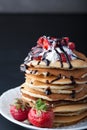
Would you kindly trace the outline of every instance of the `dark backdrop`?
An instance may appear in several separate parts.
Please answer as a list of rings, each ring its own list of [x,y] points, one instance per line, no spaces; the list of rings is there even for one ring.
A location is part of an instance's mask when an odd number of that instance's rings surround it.
[[[78,50],[86,54],[87,56],[87,14],[0,14],[0,95],[5,91],[11,88],[13,88],[18,86],[22,83],[24,82],[24,76],[22,72],[20,72],[20,64],[23,63],[24,58],[26,57],[28,52],[31,47],[35,45],[37,40],[39,36],[44,35],[51,36],[55,36],[59,37],[66,36],[70,37],[70,40],[75,42],[77,50]],[[20,129],[20,127],[18,126],[16,126],[0,116],[0,129],[3,130],[7,129],[8,130],[13,130],[13,128]]]

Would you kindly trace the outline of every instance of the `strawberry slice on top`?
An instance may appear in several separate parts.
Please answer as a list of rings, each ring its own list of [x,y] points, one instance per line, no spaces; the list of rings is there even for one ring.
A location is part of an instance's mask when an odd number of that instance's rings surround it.
[[[42,47],[47,50],[50,45],[50,43],[47,37],[40,37],[37,42],[37,44],[41,46]]]
[[[31,108],[29,112],[28,117],[29,122],[35,126],[43,128],[52,128],[53,126],[54,114],[51,108],[50,110],[49,108],[45,102],[44,102],[40,99],[39,98],[36,102],[35,106],[33,107],[35,108]]]

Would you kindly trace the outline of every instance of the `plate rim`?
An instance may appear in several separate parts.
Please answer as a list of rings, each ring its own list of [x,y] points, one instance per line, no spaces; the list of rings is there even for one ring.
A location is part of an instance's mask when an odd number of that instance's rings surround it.
[[[72,129],[68,128],[62,128],[64,127],[58,128],[59,127],[55,128],[40,128],[29,124],[29,125],[22,122],[18,121],[13,118],[12,119],[9,115],[8,118],[5,114],[4,112],[3,114],[2,107],[2,100],[5,95],[11,91],[13,91],[17,89],[18,91],[20,88],[20,86],[16,87],[15,87],[7,90],[0,95],[0,114],[6,119],[13,123],[26,128],[30,128],[36,130],[57,130],[55,129],[60,130],[66,130],[64,129],[71,130],[78,130],[82,129],[80,130],[87,128],[87,126],[83,126],[79,128],[70,128]],[[15,100],[15,97],[14,98]],[[10,114],[10,113],[9,112],[9,114]]]

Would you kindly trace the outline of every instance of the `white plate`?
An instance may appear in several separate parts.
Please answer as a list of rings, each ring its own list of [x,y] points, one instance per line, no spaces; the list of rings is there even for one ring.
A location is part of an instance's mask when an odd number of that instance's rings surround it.
[[[2,116],[3,116],[10,121],[21,126],[23,126],[23,127],[32,129],[37,130],[56,130],[54,129],[61,130],[66,130],[64,129],[71,130],[78,130],[82,129],[80,130],[85,129],[87,128],[87,120],[85,120],[81,122],[74,125],[64,127],[58,128],[54,128],[50,129],[46,128],[40,128],[30,125],[27,121],[21,122],[16,120],[12,118],[11,114],[9,113],[9,109],[10,103],[11,105],[15,98],[16,98],[21,96],[20,91],[20,87],[16,87],[18,88],[11,89],[3,93],[0,98],[0,112]]]

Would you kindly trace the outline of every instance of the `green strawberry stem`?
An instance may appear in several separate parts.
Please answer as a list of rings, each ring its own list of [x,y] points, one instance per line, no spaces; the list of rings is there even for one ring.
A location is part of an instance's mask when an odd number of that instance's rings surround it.
[[[40,99],[39,98],[36,102],[35,107],[37,111],[47,111],[48,107],[47,104]]]

